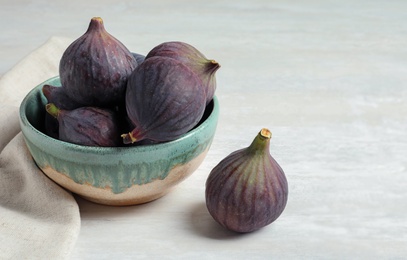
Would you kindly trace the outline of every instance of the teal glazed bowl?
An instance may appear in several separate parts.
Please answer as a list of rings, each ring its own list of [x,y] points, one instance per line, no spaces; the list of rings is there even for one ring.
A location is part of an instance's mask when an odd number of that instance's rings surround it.
[[[192,174],[203,161],[211,145],[216,129],[219,113],[219,105],[216,96],[207,107],[203,119],[199,125],[176,140],[164,143],[123,147],[92,147],[78,145],[61,141],[44,134],[45,106],[47,100],[42,92],[42,86],[46,84],[60,86],[59,77],[54,77],[42,83],[29,92],[22,102],[20,108],[20,124],[26,144],[37,166],[52,180],[68,190],[88,200],[101,204],[119,206],[141,204],[157,199],[165,195],[175,186]]]

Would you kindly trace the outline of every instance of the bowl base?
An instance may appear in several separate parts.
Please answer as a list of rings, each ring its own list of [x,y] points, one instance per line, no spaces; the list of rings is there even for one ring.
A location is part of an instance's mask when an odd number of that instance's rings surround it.
[[[209,146],[207,149],[186,164],[178,165],[171,169],[166,178],[162,179],[157,179],[149,183],[140,185],[136,184],[130,187],[121,193],[113,193],[110,187],[101,188],[95,187],[88,183],[83,184],[77,183],[63,173],[61,173],[48,166],[41,169],[49,178],[61,186],[87,200],[100,204],[112,206],[128,206],[146,203],[160,198],[168,193],[177,184],[181,182],[193,173],[197,169],[204,159],[209,149]]]
[[[123,206],[129,206],[143,204],[151,202],[160,198],[164,196],[170,192],[170,190],[166,190],[168,191],[159,194],[155,194],[154,196],[143,197],[131,199],[116,200],[112,201],[111,199],[109,200],[104,199],[94,198],[88,196],[77,194],[80,197],[88,201],[98,204],[109,206],[114,206],[118,207]]]

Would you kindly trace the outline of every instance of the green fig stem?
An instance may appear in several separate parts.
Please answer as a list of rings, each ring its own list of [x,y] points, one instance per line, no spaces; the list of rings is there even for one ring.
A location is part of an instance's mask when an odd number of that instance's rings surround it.
[[[210,62],[212,64],[218,66],[220,66],[220,64],[215,60],[211,59]]]
[[[219,63],[216,61],[212,59],[213,60],[209,60],[209,62],[207,64],[206,69],[209,73],[213,74],[214,73],[221,67]]]
[[[262,152],[265,150],[267,150],[268,152],[270,140],[272,136],[272,134],[269,129],[265,128],[263,128],[258,134],[255,138],[251,144],[248,148],[247,151],[251,153]]]
[[[48,103],[45,108],[46,108],[47,113],[48,113],[52,116],[56,118],[58,118],[59,114],[60,114],[60,110],[56,105],[52,103]]]

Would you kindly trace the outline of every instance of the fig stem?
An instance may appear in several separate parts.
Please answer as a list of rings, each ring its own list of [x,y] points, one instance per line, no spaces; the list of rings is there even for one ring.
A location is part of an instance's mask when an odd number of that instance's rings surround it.
[[[272,134],[269,129],[265,128],[263,128],[257,135],[254,139],[250,146],[248,147],[247,151],[252,153],[261,152],[265,150],[267,150],[268,152],[270,140],[272,136]]]
[[[123,143],[126,144],[131,144],[137,141],[136,137],[135,139],[131,132],[130,132],[126,134],[122,134],[121,136],[123,139]]]
[[[261,129],[261,130],[259,134],[263,137],[267,139],[271,139],[272,135],[271,131],[269,129],[265,128]]]
[[[212,59],[213,60],[209,60],[209,62],[207,64],[206,69],[208,72],[213,74],[214,73],[221,67],[219,63],[216,61]]]
[[[93,17],[92,20],[97,21],[101,23],[103,23],[103,19],[100,17]]]
[[[123,143],[126,144],[131,144],[142,140],[146,138],[144,133],[139,131],[141,130],[137,128],[135,128],[130,132],[126,134],[122,134],[121,136],[123,139]]]
[[[98,30],[105,31],[104,27],[104,23],[102,18],[100,17],[93,17],[90,22],[89,26],[88,27],[87,33],[94,30]]]
[[[46,108],[45,106],[47,112],[52,116],[56,118],[58,118],[59,114],[60,114],[60,110],[56,105],[52,103],[50,103],[46,104]]]

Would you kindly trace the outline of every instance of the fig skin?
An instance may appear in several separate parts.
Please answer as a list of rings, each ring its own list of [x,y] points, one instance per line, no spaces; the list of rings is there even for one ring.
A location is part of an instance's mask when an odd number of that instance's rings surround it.
[[[132,53],[133,56],[136,60],[139,66],[145,59],[145,55],[144,55],[137,53]]]
[[[66,110],[72,110],[81,107],[82,105],[74,100],[71,99],[65,92],[64,88],[46,84],[42,86],[42,91],[44,95],[47,99],[48,103],[54,103],[58,108]]]
[[[69,97],[79,103],[85,106],[104,106],[113,104],[123,102],[128,77],[138,64],[135,57],[132,54],[122,43],[107,32],[104,27],[103,20],[99,17],[95,17],[91,19],[88,29],[84,34],[68,46],[60,60],[59,69],[60,78],[62,86]]]
[[[126,106],[127,114],[135,127],[131,132],[122,135],[124,144],[134,143],[145,139],[149,139],[154,142],[162,142],[174,140],[194,127],[201,119],[205,109],[205,92],[202,86],[201,80],[186,66],[180,62],[174,59],[162,57],[153,57],[145,60],[140,66],[139,65],[131,75],[128,81],[126,93]]]
[[[88,146],[111,147],[115,147],[121,145],[120,134],[116,115],[112,110],[93,107],[82,107],[72,110],[64,110],[57,107],[52,103],[46,104],[46,111],[51,115],[58,119],[59,125],[59,140],[80,145]]]
[[[170,42],[165,42],[160,44],[155,47],[146,55],[146,59],[159,56],[172,58],[182,62],[183,63],[194,72],[195,72],[202,81],[205,89],[206,95],[206,105],[212,100],[216,90],[216,79],[215,75],[217,70],[220,68],[220,64],[214,60],[210,60],[205,57],[202,53],[193,46],[184,42],[176,41],[172,41]]]
[[[62,87],[53,86],[46,84],[42,88],[42,92],[47,99],[48,103],[54,103],[57,107],[61,109],[70,110],[78,108],[82,106],[82,105],[69,98]],[[45,117],[45,133],[50,136],[57,139],[59,138],[59,124],[57,119],[46,112]]]
[[[252,232],[270,224],[278,218],[284,210],[287,203],[288,195],[288,184],[283,170],[270,154],[269,149],[271,134],[269,130],[264,127],[260,132],[249,147],[233,152],[225,158],[212,170],[207,179],[205,194],[206,204],[209,212],[214,219],[221,225],[230,230],[241,233]]]

